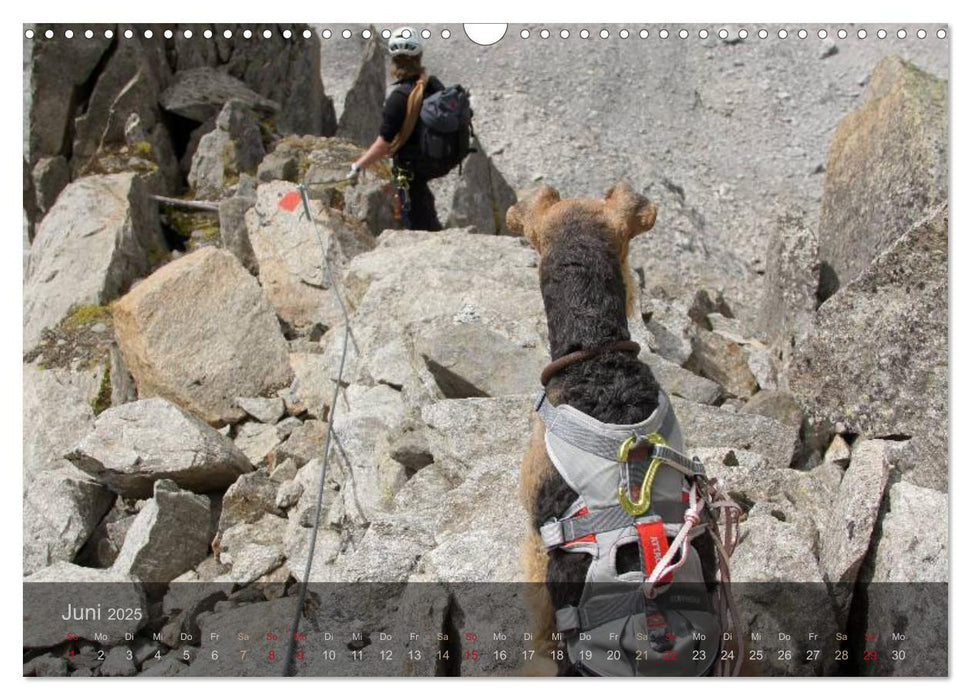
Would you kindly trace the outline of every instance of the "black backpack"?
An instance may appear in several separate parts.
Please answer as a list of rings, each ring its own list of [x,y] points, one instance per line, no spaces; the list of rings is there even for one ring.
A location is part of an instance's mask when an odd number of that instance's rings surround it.
[[[434,93],[424,98],[416,125],[418,149],[408,153],[405,159],[408,168],[421,178],[428,180],[444,176],[462,163],[465,157],[476,150],[471,146],[474,135],[472,124],[473,112],[470,105],[469,94],[461,85],[454,85]]]

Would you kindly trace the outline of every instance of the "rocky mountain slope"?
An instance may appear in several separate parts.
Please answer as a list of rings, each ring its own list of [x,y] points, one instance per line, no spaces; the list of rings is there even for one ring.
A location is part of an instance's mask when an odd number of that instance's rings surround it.
[[[369,596],[344,601],[368,635],[420,623],[407,615],[422,609],[424,630],[473,629],[487,608],[511,625],[525,614],[515,603],[483,605],[487,592],[465,582],[521,582],[520,551],[527,523],[515,493],[538,373],[550,357],[535,254],[525,241],[505,234],[502,215],[521,189],[542,179],[567,195],[597,196],[621,175],[660,202],[657,228],[632,246],[630,262],[640,283],[630,329],[654,375],[671,395],[689,445],[748,512],[732,568],[736,582],[803,582],[820,596],[815,606],[796,596],[766,600],[757,587],[738,587],[744,621],[797,619],[811,611],[826,632],[859,631],[882,611],[874,586],[889,581],[947,581],[947,192],[946,49],[932,39],[882,44],[789,39],[707,40],[543,40],[535,37],[472,50],[458,38],[429,42],[430,67],[474,88],[477,127],[486,149],[438,187],[446,232],[395,231],[385,173],[370,173],[357,187],[313,185],[307,222],[294,183],[339,181],[362,146],[385,87],[381,53],[354,40],[280,39],[278,49],[242,40],[41,41],[29,51],[29,133],[25,155],[24,418],[24,575],[26,581],[112,581],[155,614],[138,635],[136,657],[96,657],[82,629],[81,654],[66,662],[60,638],[39,621],[25,645],[25,673],[44,675],[203,674],[206,632],[290,614],[308,559],[326,432],[334,437],[309,581],[385,583],[380,610]],[[346,349],[337,289],[349,307],[352,333]],[[331,400],[345,349],[347,361],[336,405]],[[927,625],[897,620],[914,640]],[[68,102],[68,111],[45,106],[55,95]],[[771,672],[797,670],[778,660]],[[809,672],[832,670],[824,659]]]

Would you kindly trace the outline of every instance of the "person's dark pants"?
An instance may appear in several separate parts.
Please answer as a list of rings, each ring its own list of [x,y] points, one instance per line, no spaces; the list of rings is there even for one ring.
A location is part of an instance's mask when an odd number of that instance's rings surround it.
[[[439,231],[443,228],[438,219],[435,207],[435,200],[426,180],[415,177],[410,183],[408,195],[409,206],[408,210],[403,212],[403,222],[406,228],[414,230]]]

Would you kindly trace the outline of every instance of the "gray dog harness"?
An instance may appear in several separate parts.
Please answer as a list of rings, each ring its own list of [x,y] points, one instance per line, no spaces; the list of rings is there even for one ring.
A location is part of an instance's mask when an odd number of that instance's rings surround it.
[[[562,478],[579,496],[560,517],[544,522],[539,533],[546,548],[586,553],[592,556],[578,605],[557,609],[555,618],[571,662],[589,674],[617,676],[664,675],[702,675],[727,670],[718,662],[723,628],[732,605],[728,587],[727,560],[734,545],[732,526],[739,507],[721,494],[714,480],[708,481],[701,461],[686,457],[680,427],[667,395],[660,391],[658,408],[645,420],[633,425],[605,424],[568,405],[552,406],[542,391],[535,406],[546,427],[545,442],[548,455]],[[704,580],[700,558],[690,540],[710,529],[719,551],[721,580],[716,591],[709,591]],[[618,551],[629,544],[639,552],[640,568],[632,571],[617,571]],[[726,542],[722,545],[715,516],[722,511],[725,516]]]

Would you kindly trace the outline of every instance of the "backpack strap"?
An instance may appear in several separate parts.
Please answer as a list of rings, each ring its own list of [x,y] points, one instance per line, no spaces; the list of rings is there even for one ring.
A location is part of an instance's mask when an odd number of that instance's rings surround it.
[[[420,113],[428,76],[423,72],[418,78],[408,97],[406,115],[402,127],[391,143],[389,154],[393,155],[404,146],[414,132]]]

